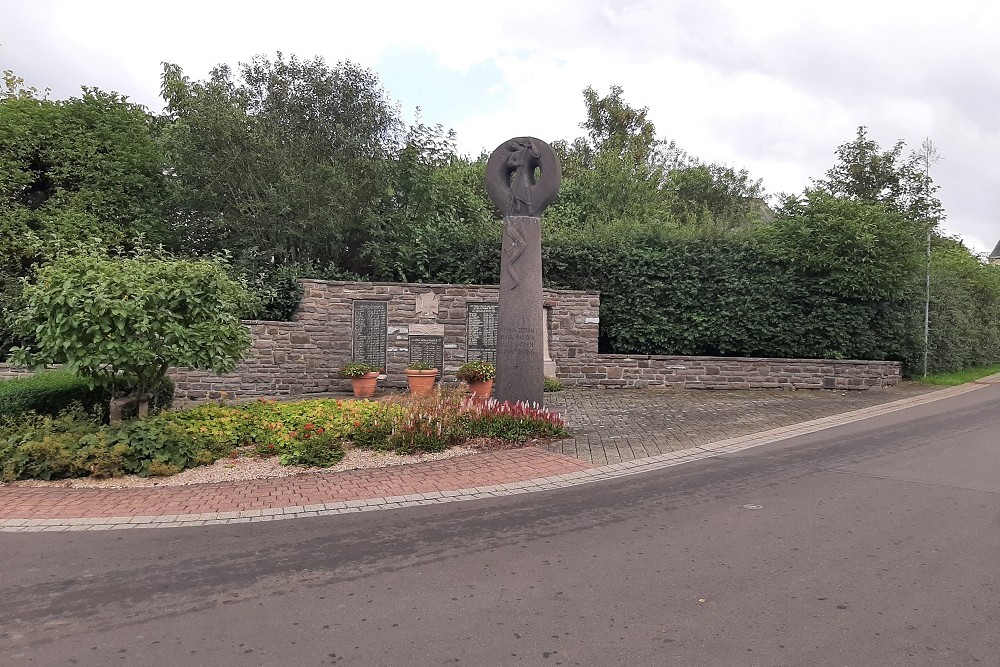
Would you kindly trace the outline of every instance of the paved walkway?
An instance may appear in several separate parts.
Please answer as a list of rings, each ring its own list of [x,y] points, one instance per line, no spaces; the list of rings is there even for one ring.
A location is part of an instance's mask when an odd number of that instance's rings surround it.
[[[906,383],[889,389],[864,391],[714,391],[698,390],[665,392],[661,391],[616,389],[573,390],[546,395],[546,406],[563,412],[574,437],[553,443],[545,448],[550,452],[565,454],[596,465],[605,465],[684,450],[725,439],[847,412],[933,392],[938,388],[916,383]]]
[[[150,488],[104,489],[76,489],[52,487],[0,487],[0,532],[52,530],[91,530],[238,523],[343,513],[507,495],[557,488],[660,468],[807,433],[976,389],[976,384],[936,391],[915,384],[886,390],[865,392],[656,392],[617,390],[578,390],[552,396],[549,404],[564,411],[576,437],[549,445],[550,452],[536,447],[486,453],[414,465],[333,473],[316,473],[276,479]]]

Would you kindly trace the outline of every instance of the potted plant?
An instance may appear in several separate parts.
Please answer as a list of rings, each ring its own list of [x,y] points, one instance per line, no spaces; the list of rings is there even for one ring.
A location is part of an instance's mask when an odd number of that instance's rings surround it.
[[[425,396],[430,395],[433,390],[438,373],[438,369],[424,362],[417,361],[410,364],[405,370],[410,392],[416,396]]]
[[[365,362],[351,362],[344,365],[339,371],[340,377],[351,379],[354,396],[360,398],[367,398],[374,395],[380,370],[379,368]]]
[[[471,393],[474,398],[487,398],[491,394],[493,382],[496,372],[494,364],[484,361],[470,361],[460,367],[455,375],[459,380],[467,383]]]

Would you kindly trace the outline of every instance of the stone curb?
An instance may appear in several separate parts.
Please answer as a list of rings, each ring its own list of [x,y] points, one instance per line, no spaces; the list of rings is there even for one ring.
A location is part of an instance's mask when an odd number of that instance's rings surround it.
[[[727,439],[685,450],[553,476],[483,487],[311,505],[229,512],[157,516],[108,517],[67,519],[0,519],[0,532],[51,532],[183,527],[248,523],[343,514],[509,496],[564,488],[647,472],[740,451],[929,403],[974,391],[1000,382],[1000,374],[978,381],[884,404],[751,434]]]

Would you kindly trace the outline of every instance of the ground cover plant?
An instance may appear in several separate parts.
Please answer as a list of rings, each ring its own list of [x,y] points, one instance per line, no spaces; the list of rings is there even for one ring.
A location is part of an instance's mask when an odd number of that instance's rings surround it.
[[[429,397],[393,396],[381,401],[324,399],[284,402],[264,399],[239,405],[208,404],[112,425],[103,424],[99,411],[86,412],[81,407],[71,408],[55,416],[28,414],[0,418],[0,479],[5,482],[20,479],[55,479],[84,476],[169,475],[188,468],[239,455],[278,456],[282,464],[326,467],[338,463],[350,447],[404,454],[440,451],[476,438],[508,443],[564,435],[566,425],[559,415],[542,409],[497,402],[473,400],[458,392],[443,391]]]
[[[966,368],[958,371],[950,372],[934,373],[921,378],[917,378],[918,381],[924,384],[940,386],[954,386],[977,380],[995,374],[1000,373],[1000,365],[991,365]]]

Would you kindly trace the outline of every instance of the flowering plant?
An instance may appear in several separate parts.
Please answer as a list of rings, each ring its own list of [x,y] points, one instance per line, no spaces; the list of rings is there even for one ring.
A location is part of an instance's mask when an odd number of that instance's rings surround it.
[[[425,362],[421,361],[414,361],[407,366],[407,370],[428,371],[433,370],[437,370],[437,368]]]
[[[482,361],[470,361],[460,367],[455,376],[460,380],[466,382],[482,382],[494,379],[496,374],[496,370],[493,363]]]
[[[371,364],[364,362],[351,362],[344,365],[339,371],[340,376],[344,378],[357,378],[373,372],[379,372],[380,369]]]

